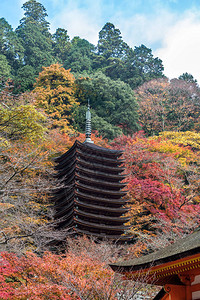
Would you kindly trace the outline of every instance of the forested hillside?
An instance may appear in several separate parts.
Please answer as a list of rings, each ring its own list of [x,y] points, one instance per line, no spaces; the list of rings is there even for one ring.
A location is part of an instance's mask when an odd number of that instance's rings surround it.
[[[47,12],[44,6],[35,0],[28,0],[22,7],[24,15],[15,31],[4,18],[0,19],[0,193],[0,251],[2,252],[0,262],[0,299],[120,299],[128,299],[142,287],[134,283],[127,283],[120,277],[115,277],[108,265],[120,257],[124,259],[140,255],[159,248],[196,229],[200,223],[200,88],[191,74],[185,73],[178,78],[170,80],[165,76],[162,61],[152,55],[152,50],[143,45],[136,45],[133,50],[123,39],[120,30],[110,23],[106,23],[100,31],[97,45],[93,45],[88,41],[77,36],[70,38],[66,28],[58,28],[53,35],[50,31],[50,25],[47,20]],[[133,235],[132,243],[121,246],[112,244],[105,241],[97,243],[85,237],[74,239],[68,236],[68,230],[56,232],[53,217],[53,205],[49,192],[60,186],[54,176],[54,158],[67,151],[77,139],[84,142],[85,116],[88,100],[90,101],[92,117],[92,139],[96,145],[124,150],[124,162],[127,186],[128,212],[130,229],[128,233]],[[51,242],[63,240],[67,234],[66,252],[51,247]],[[143,293],[155,293],[151,289]]]

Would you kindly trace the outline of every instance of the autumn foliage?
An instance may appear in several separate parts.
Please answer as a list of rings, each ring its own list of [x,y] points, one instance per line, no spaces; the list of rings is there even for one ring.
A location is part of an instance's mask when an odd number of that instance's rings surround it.
[[[135,91],[139,106],[139,117],[142,128],[148,135],[153,135],[158,134],[163,131],[178,131],[199,130],[199,118],[200,114],[199,107],[199,89],[195,83],[177,79],[170,80],[166,79],[160,79],[158,80],[152,80],[143,84]]]
[[[42,108],[46,114],[50,117],[52,123],[52,127],[55,128],[59,127],[64,132],[69,132],[74,130],[69,126],[71,118],[72,110],[79,104],[75,98],[74,93],[74,83],[75,79],[70,70],[66,70],[58,64],[54,64],[48,67],[44,67],[42,72],[38,75],[33,93],[36,99],[35,104],[38,108]]]
[[[131,232],[137,235],[147,234],[155,234],[158,230],[167,233],[173,232],[177,234],[181,233],[186,233],[199,224],[200,202],[199,193],[200,191],[199,178],[200,153],[192,149],[192,136],[196,136],[195,143],[197,150],[199,143],[199,134],[191,133],[190,142],[188,137],[189,133],[182,134],[174,132],[166,132],[157,137],[147,138],[141,133],[136,134],[132,137],[123,136],[115,140],[113,144],[114,148],[120,148],[124,150],[124,155],[128,186],[128,192],[129,208],[128,215],[130,219]]]
[[[58,186],[59,184],[54,177],[54,158],[67,151],[78,138],[82,143],[85,139],[85,135],[77,132],[70,135],[62,131],[60,127],[55,128],[51,128],[51,118],[34,106],[34,99],[32,94],[26,94],[18,96],[13,96],[9,90],[3,90],[0,94],[1,103],[0,108],[0,189],[1,193],[0,208],[0,244],[4,250],[11,250],[20,253],[26,251],[27,249],[40,251],[44,246],[47,240],[54,238],[52,213],[51,204],[49,200],[49,191]],[[106,146],[107,142],[93,132],[92,137],[96,145]],[[50,228],[47,227],[50,223]]]
[[[37,299],[48,299],[79,300],[84,299],[97,300],[108,299],[113,300],[121,298],[128,300],[141,288],[141,284],[124,281],[121,275],[116,275],[107,264],[116,260],[122,250],[115,245],[104,242],[99,244],[85,237],[79,237],[78,239],[68,240],[68,245],[66,253],[58,255],[46,252],[40,257],[33,253],[27,252],[25,256],[18,257],[13,253],[1,252],[0,267],[0,298],[12,300]]]
[[[195,130],[199,125],[196,99],[194,95],[195,85],[188,91],[188,85],[181,82],[167,82],[166,80],[152,81],[145,84],[137,90],[139,105],[140,121],[145,132],[138,132],[130,136],[120,136],[110,143],[96,132],[92,132],[92,139],[96,145],[123,150],[124,165],[126,174],[129,226],[128,234],[133,234],[132,244],[120,247],[105,242],[93,241],[85,237],[67,238],[65,251],[52,247],[51,241],[61,241],[68,234],[55,230],[51,199],[48,192],[60,186],[54,175],[54,158],[66,152],[77,139],[83,143],[86,135],[73,129],[73,113],[78,104],[75,95],[74,75],[57,63],[43,69],[38,78],[33,92],[13,96],[8,86],[0,91],[0,191],[1,195],[0,206],[0,245],[1,249],[0,266],[0,299],[77,299],[130,299],[140,287],[136,284],[124,282],[122,277],[116,277],[108,264],[119,259],[129,259],[160,247],[175,240],[179,236],[189,233],[199,226],[200,208],[200,134]],[[172,101],[174,96],[177,102],[173,112]],[[56,254],[48,250],[57,250]]]
[[[152,251],[172,242],[178,237],[190,233],[200,224],[200,112],[199,108],[200,90],[198,84],[191,74],[185,73],[177,79],[168,80],[164,75],[162,61],[158,58],[154,58],[150,49],[143,45],[132,50],[123,40],[119,29],[107,22],[99,33],[99,39],[97,47],[78,37],[74,37],[70,42],[66,29],[58,28],[53,36],[50,32],[46,9],[38,1],[30,0],[23,4],[24,14],[15,32],[3,17],[0,21],[0,179],[0,300],[58,300],[131,300],[140,288],[146,297],[153,290],[138,283],[126,282],[112,271],[108,264],[120,259],[126,260]],[[93,129],[97,128],[102,135],[93,131],[91,139],[99,146],[123,150],[124,165],[126,175],[129,228],[126,233],[133,237],[130,243],[121,246],[103,241],[95,241],[86,237],[70,237],[68,229],[56,230],[53,208],[49,192],[60,187],[60,182],[55,179],[54,159],[67,151],[77,139],[83,143],[86,136],[78,131],[84,130],[86,104],[89,98],[92,107]],[[114,141],[109,142],[101,136],[106,136],[110,139],[118,136]],[[123,132],[132,136],[120,136]]]

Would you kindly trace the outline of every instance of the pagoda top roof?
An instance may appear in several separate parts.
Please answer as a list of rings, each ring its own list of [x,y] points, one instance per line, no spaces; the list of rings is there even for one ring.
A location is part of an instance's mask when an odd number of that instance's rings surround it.
[[[191,234],[187,236],[176,241],[176,242],[150,254],[134,259],[115,263],[110,265],[113,270],[122,272],[133,271],[144,269],[154,266],[160,265],[166,263],[172,262],[176,260],[180,259],[196,254],[200,254],[200,228]]]
[[[99,150],[104,152],[107,153],[109,152],[115,154],[122,154],[123,152],[124,151],[118,150],[114,150],[112,149],[99,146],[92,143],[88,143],[88,142],[81,143],[78,141],[76,142],[79,144],[81,144],[85,146],[95,150]]]
[[[123,151],[119,150],[114,150],[109,148],[105,148],[94,144],[92,143],[87,142],[81,143],[80,141],[76,140],[71,148],[65,153],[59,157],[54,160],[60,162],[63,158],[64,158],[77,147],[87,150],[91,150],[95,152],[101,153],[110,156],[111,155],[117,156],[117,157],[123,154]]]

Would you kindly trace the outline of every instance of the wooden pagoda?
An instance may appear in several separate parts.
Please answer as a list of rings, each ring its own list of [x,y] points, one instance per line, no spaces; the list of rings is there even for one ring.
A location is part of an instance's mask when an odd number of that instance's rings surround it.
[[[110,265],[113,270],[123,274],[128,279],[156,285],[163,286],[161,290],[153,300],[200,300],[200,230],[196,230],[193,234],[179,240],[173,244],[166,247],[158,251],[142,257],[133,260],[121,262]]]
[[[125,207],[126,201],[124,197],[126,194],[125,187],[125,183],[122,182],[125,178],[121,157],[122,151],[113,150],[97,146],[92,142],[90,137],[91,133],[91,117],[89,107],[86,116],[86,141],[83,143],[76,141],[72,147],[64,154],[56,159],[57,165],[56,167],[57,175],[62,187],[54,193],[55,211],[55,218],[58,224],[58,229],[69,228],[74,232],[78,234],[84,234],[93,236],[100,239],[109,239],[123,241],[131,239],[125,234],[127,227],[123,224],[129,220],[123,216],[127,210]]]

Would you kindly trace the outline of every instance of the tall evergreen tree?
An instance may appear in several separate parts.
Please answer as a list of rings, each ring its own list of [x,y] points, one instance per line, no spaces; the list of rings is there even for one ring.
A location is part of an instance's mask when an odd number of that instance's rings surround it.
[[[45,19],[48,15],[43,5],[35,0],[30,0],[28,1],[22,5],[22,9],[24,9],[25,13],[24,12],[25,17],[24,17],[20,20],[20,24],[19,28],[23,28],[25,26],[29,23],[37,24],[42,32],[44,34],[49,35],[49,22]]]
[[[123,81],[129,84],[132,88],[136,88],[138,86],[151,79],[163,77],[163,67],[162,62],[158,57],[154,58],[151,49],[143,45],[137,47],[133,50],[123,41],[120,30],[115,28],[115,26],[111,23],[106,23],[105,25],[99,33],[99,39],[97,49],[99,55],[93,64],[95,69],[101,69],[104,74],[115,80],[120,78]]]
[[[133,54],[134,54],[133,59],[134,62],[136,67],[143,76],[145,79],[145,76],[150,77],[149,79],[162,76],[162,73],[164,69],[162,63],[162,62],[158,57],[154,58],[151,49],[146,47],[145,45],[142,45],[138,47],[135,47]]]
[[[129,49],[128,45],[122,40],[122,38],[120,30],[115,28],[114,24],[107,22],[99,33],[99,39],[97,47],[98,53],[100,55],[102,55],[107,59],[111,57],[116,58],[120,58],[124,57]]]
[[[196,83],[194,84],[198,85],[197,82],[197,81],[193,76],[192,74],[186,72],[184,73],[178,77],[178,79],[186,81],[189,83]]]
[[[145,82],[156,78],[161,78],[164,76],[163,73],[164,68],[162,62],[162,60],[157,57],[154,57],[151,49],[146,47],[145,45],[140,45],[142,46],[135,47],[135,49],[130,51],[124,62],[124,69],[125,71],[120,73],[120,79],[127,83],[134,89]]]
[[[24,3],[22,7],[25,11],[25,17],[21,18],[20,24],[16,31],[21,40],[25,50],[24,56],[24,60],[25,64],[33,66],[37,72],[41,70],[42,66],[48,66],[55,61],[52,52],[52,39],[51,35],[49,31],[49,24],[45,19],[47,15],[46,10],[43,5],[35,0],[30,0]]]
[[[11,73],[11,69],[10,65],[9,65],[5,55],[1,54],[0,55],[0,85],[1,87],[1,83],[7,80],[8,78],[9,76],[10,78]]]
[[[22,93],[23,93],[26,91],[31,91],[36,80],[37,73],[32,65],[25,65],[23,66],[17,70],[16,75],[14,79],[14,88],[13,92],[17,94]]]
[[[123,129],[124,133],[130,134],[139,129],[138,120],[137,108],[138,108],[137,102],[133,92],[129,85],[119,80],[112,80],[101,72],[98,72],[87,78],[81,78],[76,81],[77,83],[76,96],[81,104],[86,104],[88,99],[90,99],[91,105],[99,117],[103,118],[107,122],[115,126],[118,126]]]
[[[0,54],[5,56],[7,61],[7,65],[8,63],[12,69],[10,71],[14,74],[17,69],[22,63],[24,53],[24,49],[18,37],[12,28],[4,18],[0,18]]]
[[[87,40],[81,38],[77,36],[72,39],[71,44],[71,48],[66,59],[64,63],[64,66],[66,69],[71,68],[72,72],[81,73],[85,71],[88,73],[92,72],[93,66],[93,61],[96,55],[94,54],[95,48],[95,46],[87,41]]]
[[[71,46],[69,35],[68,36],[67,30],[60,28],[58,28],[53,36],[53,53],[56,59],[61,63],[63,63],[66,59],[69,53]]]

